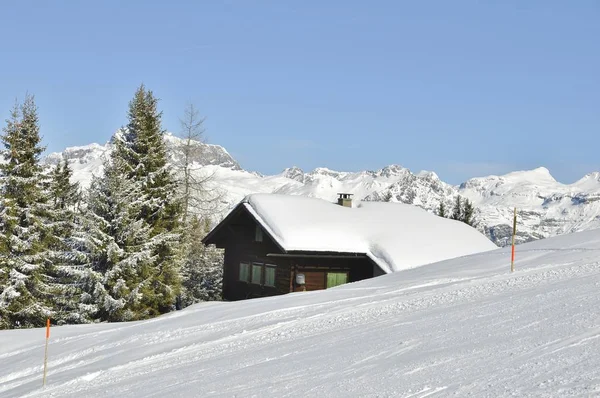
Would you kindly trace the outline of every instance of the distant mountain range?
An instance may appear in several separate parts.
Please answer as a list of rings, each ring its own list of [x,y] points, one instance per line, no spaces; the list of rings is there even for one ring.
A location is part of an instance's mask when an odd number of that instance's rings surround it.
[[[321,168],[306,172],[296,167],[287,168],[277,175],[265,176],[259,173],[244,170],[222,146],[196,142],[198,149],[195,159],[197,174],[212,175],[211,183],[222,192],[221,201],[221,217],[246,195],[252,193],[276,193],[317,197],[332,201],[336,199],[338,192],[353,193],[356,200],[387,200],[412,204],[434,212],[442,201],[450,210],[458,194],[472,201],[476,208],[475,216],[478,228],[500,247],[510,244],[512,229],[513,208],[517,208],[518,216],[517,243],[600,227],[600,173],[596,172],[587,175],[573,184],[561,184],[552,177],[547,169],[542,167],[528,171],[518,171],[504,175],[473,178],[457,186],[444,183],[434,172],[422,171],[416,174],[398,165],[391,165],[376,171],[342,172]],[[73,179],[88,187],[93,175],[103,173],[103,160],[111,152],[112,144],[108,143],[66,148],[62,153],[53,153],[44,159],[46,165],[56,164],[59,159],[68,159],[74,170]],[[181,164],[183,140],[171,134],[166,134],[165,139],[171,164],[176,165]]]

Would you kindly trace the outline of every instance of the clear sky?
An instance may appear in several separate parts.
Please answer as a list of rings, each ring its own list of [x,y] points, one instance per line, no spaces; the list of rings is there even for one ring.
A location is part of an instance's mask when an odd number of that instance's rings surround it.
[[[126,123],[127,104],[142,81],[159,99],[165,128],[177,132],[185,103],[192,101],[206,118],[207,141],[225,146],[244,168],[272,175],[293,164],[307,170],[320,166],[349,171],[378,168],[397,163],[414,171],[432,170],[449,183],[459,183],[467,178],[545,166],[561,182],[572,182],[589,172],[600,170],[600,2],[596,0],[558,1],[374,1],[330,0],[80,1],[3,1],[0,28],[0,118],[5,120],[16,97],[22,99],[27,91],[35,95],[40,111],[42,133],[49,151],[108,140],[114,131]]]

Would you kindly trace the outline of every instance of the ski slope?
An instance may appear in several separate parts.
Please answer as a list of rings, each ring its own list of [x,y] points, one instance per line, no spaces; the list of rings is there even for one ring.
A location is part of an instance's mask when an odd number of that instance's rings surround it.
[[[299,293],[240,302],[200,304],[156,319],[140,322],[58,327],[52,329],[49,350],[47,387],[42,388],[42,371],[45,330],[0,331],[0,397],[221,396],[228,397],[417,397],[472,396],[477,397],[530,396],[537,397],[600,396],[600,229],[531,242],[517,247],[516,273],[509,273],[510,249],[500,249],[420,267],[323,291]]]

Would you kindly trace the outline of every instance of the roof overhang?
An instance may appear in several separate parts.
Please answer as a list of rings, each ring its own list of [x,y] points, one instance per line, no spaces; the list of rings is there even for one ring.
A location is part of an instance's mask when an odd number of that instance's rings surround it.
[[[233,218],[242,212],[246,211],[251,217],[261,225],[267,234],[275,244],[283,253],[287,253],[282,244],[269,227],[247,202],[242,201],[216,226],[200,241],[205,245],[213,243],[216,236]]]
[[[272,240],[281,252],[278,256],[295,257],[318,257],[337,256],[337,258],[359,258],[364,257],[368,258],[385,273],[391,273],[391,269],[379,258],[370,252],[364,253],[330,252],[322,252],[300,251],[292,249],[286,249],[283,241],[273,231],[268,224],[255,210],[246,200],[242,200],[206,237],[202,239],[202,243],[206,244],[210,244],[220,230],[228,224],[230,220],[241,212],[246,211],[257,222],[261,225],[266,233]],[[270,253],[271,257],[275,257],[275,253]]]
[[[268,253],[266,257],[274,257],[297,258],[325,258],[348,259],[353,259],[368,258],[367,254],[359,253],[330,253],[308,252],[288,252],[286,253]]]

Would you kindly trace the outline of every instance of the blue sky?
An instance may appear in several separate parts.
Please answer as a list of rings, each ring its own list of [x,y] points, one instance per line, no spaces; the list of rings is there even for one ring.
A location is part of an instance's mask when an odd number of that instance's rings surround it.
[[[307,170],[320,166],[340,170],[377,169],[389,164],[400,164],[414,171],[432,170],[449,183],[459,183],[471,177],[546,166],[560,182],[572,182],[589,172],[600,170],[600,3],[596,1],[332,1],[244,1],[240,0],[182,1],[61,1],[4,2],[0,27],[0,117],[5,120],[15,99],[33,92],[39,105],[42,133],[49,152],[92,142],[105,143],[116,129],[126,123],[127,104],[142,81],[161,99],[164,127],[177,133],[185,102],[193,102],[206,118],[207,141],[225,146],[244,168],[272,175],[293,164]]]

